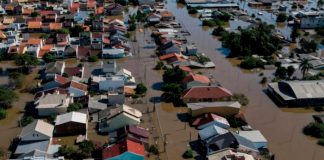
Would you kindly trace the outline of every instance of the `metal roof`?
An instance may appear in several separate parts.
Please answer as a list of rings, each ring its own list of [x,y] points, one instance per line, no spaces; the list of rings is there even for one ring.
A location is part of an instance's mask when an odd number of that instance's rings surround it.
[[[21,133],[19,137],[23,140],[24,140],[24,136],[29,135],[29,133],[35,131],[48,136],[51,137],[52,137],[54,128],[54,126],[50,124],[45,122],[42,120],[36,120],[34,121],[28,125],[23,128]]]
[[[254,130],[250,131],[239,131],[239,133],[238,134],[243,137],[253,142],[267,142],[267,140],[262,134],[259,130]]]
[[[203,129],[198,132],[199,135],[201,140],[204,140],[214,136],[224,134],[228,132],[228,130],[222,128],[215,125],[212,125]]]
[[[241,108],[241,104],[237,101],[221,101],[219,102],[205,102],[191,103],[187,103],[187,107],[192,110],[196,110],[204,108],[213,107],[225,107],[236,108],[240,109]]]
[[[70,112],[65,114],[59,115],[58,115],[55,121],[55,126],[60,125],[65,123],[70,122],[85,123],[86,125],[87,121],[87,114],[82,113],[78,112]]]

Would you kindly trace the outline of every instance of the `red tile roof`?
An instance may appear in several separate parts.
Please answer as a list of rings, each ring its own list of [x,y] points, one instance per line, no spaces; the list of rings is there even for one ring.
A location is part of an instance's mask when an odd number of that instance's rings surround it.
[[[73,81],[70,82],[70,87],[72,87],[83,91],[86,92],[88,91],[88,86],[86,84],[80,83]]]
[[[208,98],[217,99],[226,98],[232,96],[232,93],[226,89],[222,87],[216,86],[196,86],[198,87],[193,87],[184,91],[182,94],[181,98],[188,98],[203,99]]]
[[[179,66],[180,69],[186,72],[192,72],[191,68],[186,66]]]
[[[61,84],[61,85],[65,84],[69,82],[69,79],[60,75],[56,74],[55,77],[55,81]]]
[[[31,29],[37,29],[41,28],[42,22],[38,21],[29,21],[28,24],[28,28]]]
[[[56,14],[56,12],[52,10],[42,10],[41,12],[40,10],[40,15],[44,16],[47,15],[52,15]]]
[[[77,76],[77,75],[82,73],[82,67],[66,67],[64,70],[64,74],[65,72],[68,76],[69,77],[73,76]]]
[[[104,149],[103,150],[102,155],[103,157],[101,158],[105,159],[112,158],[122,154],[125,152],[131,152],[135,154],[144,156],[145,152],[144,147],[143,145],[134,141],[127,139],[119,143],[115,144],[112,146],[108,147]]]
[[[206,84],[210,83],[210,82],[209,78],[203,75],[197,74],[190,74],[186,76],[182,81],[182,83],[186,83],[185,84],[193,81],[197,81],[201,83],[206,83]]]

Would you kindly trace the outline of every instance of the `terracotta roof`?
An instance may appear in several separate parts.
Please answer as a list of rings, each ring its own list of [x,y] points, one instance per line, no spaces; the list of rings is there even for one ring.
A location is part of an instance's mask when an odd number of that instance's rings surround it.
[[[74,4],[73,2],[70,8],[70,11],[73,12],[75,12],[79,9],[80,5],[78,2],[74,2]]]
[[[38,58],[41,58],[47,53],[55,46],[51,44],[46,44],[48,45],[44,45],[40,50],[38,56]]]
[[[9,4],[5,6],[5,10],[9,11],[13,11],[15,7],[14,5],[10,4]]]
[[[23,7],[22,14],[26,15],[30,15],[33,11],[33,9],[25,8],[24,9]]]
[[[14,22],[15,21],[15,17],[7,17],[7,16],[3,18],[3,24],[10,24]]]
[[[41,12],[40,10],[40,15],[44,16],[47,15],[51,15],[56,14],[56,12],[52,10],[42,10]]]
[[[71,81],[70,84],[71,87],[81,90],[85,92],[89,91],[88,90],[88,86],[86,84],[80,83],[73,81]]]
[[[50,23],[49,27],[51,31],[52,30],[57,30],[62,29],[62,23]]]
[[[27,44],[34,45],[40,45],[42,43],[42,39],[36,38],[31,38],[33,39],[28,39]]]
[[[64,69],[64,73],[65,73],[69,76],[67,77],[76,76],[81,73],[82,73],[82,67],[67,67]]]
[[[161,14],[162,17],[173,17],[173,16],[172,12],[168,11],[163,11]]]
[[[104,7],[97,7],[96,12],[96,14],[103,14],[104,12]]]
[[[42,22],[38,21],[29,21],[28,24],[28,28],[31,29],[40,29],[42,25]]]
[[[79,59],[86,58],[90,53],[90,49],[83,46],[78,46],[76,54],[77,58],[81,58]]]
[[[190,74],[186,76],[182,81],[182,83],[188,83],[193,81],[197,81],[201,83],[210,83],[210,82],[209,78],[203,75],[197,74]]]
[[[88,0],[87,5],[87,7],[91,7],[92,8],[96,7],[96,1],[90,0]]]
[[[104,37],[103,39],[103,43],[106,44],[110,44],[110,41],[108,37]]]
[[[193,87],[184,91],[182,94],[181,98],[198,98],[196,99],[205,98],[211,98],[215,99],[224,98],[232,96],[232,93],[226,89],[222,87],[216,86],[196,86],[198,87]]]
[[[3,33],[5,32],[0,31],[0,39],[6,39],[8,37]]]
[[[181,61],[185,61],[185,59],[181,56],[174,56],[166,60],[168,64],[175,62]]]
[[[191,68],[186,66],[179,66],[180,69],[186,72],[192,72]]]
[[[103,159],[107,159],[115,157],[120,155],[124,153],[125,152],[131,152],[138,155],[142,156],[146,155],[145,154],[144,146],[141,144],[131,140],[127,139],[119,143],[115,144],[112,146],[106,147],[108,148],[103,149],[103,153],[102,157]]]
[[[68,83],[69,81],[69,79],[60,75],[56,74],[55,75],[55,81],[63,85],[64,84]]]

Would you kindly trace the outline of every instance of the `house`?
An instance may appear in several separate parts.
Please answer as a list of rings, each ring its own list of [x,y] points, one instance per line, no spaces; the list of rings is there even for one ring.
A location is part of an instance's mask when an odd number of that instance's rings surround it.
[[[52,157],[54,153],[58,152],[58,149],[59,145],[51,145],[52,138],[53,134],[54,126],[45,122],[42,120],[34,120],[34,121],[23,128],[18,138],[20,140],[13,154],[13,156],[18,158],[27,156],[29,153],[29,155],[34,152],[41,152],[47,154],[53,153],[51,155]]]
[[[136,125],[140,124],[142,114],[140,111],[130,107],[126,105],[123,105],[113,109],[110,109],[108,115],[100,116],[99,117],[99,132],[110,132],[115,131],[115,130],[128,125]],[[106,111],[101,111],[101,112],[105,112]],[[100,112],[98,113],[101,114]]]
[[[164,21],[170,21],[174,20],[174,16],[173,16],[172,12],[168,11],[165,11],[161,12],[161,20]]]
[[[222,128],[226,129],[230,127],[230,125],[226,118],[222,117],[212,113],[208,113],[195,118],[191,121],[191,125],[197,127],[199,129],[203,129],[210,126],[215,125]]]
[[[197,47],[193,45],[188,45],[186,46],[185,55],[189,56],[193,56],[197,55],[198,51]]]
[[[89,57],[87,56],[90,56],[90,51],[89,47],[83,46],[77,46],[76,49],[76,58],[81,60],[85,60]]]
[[[41,86],[42,90],[47,90],[59,87],[63,85],[68,83],[70,80],[67,78],[57,74],[55,74],[54,78],[55,79],[46,83]]]
[[[29,21],[27,25],[28,25],[28,31],[31,32],[37,32],[41,31],[42,26],[42,22],[40,21]]]
[[[110,4],[108,7],[107,5],[106,12],[109,16],[110,15],[121,15],[123,13],[124,7],[121,5],[117,3],[112,3],[114,4]]]
[[[91,97],[89,95],[88,106],[88,110],[90,114],[93,113],[95,113],[103,110],[107,108],[108,104],[108,96],[106,95],[98,95]]]
[[[62,46],[64,46],[69,45],[70,37],[70,35],[68,34],[58,34],[56,35],[57,45]]]
[[[268,141],[266,139],[259,130],[253,130],[251,131],[238,131],[238,134],[243,137],[249,140],[253,143],[255,147],[259,149],[263,148],[267,148],[268,144],[267,146]]]
[[[118,90],[109,90],[107,96],[108,101],[108,105],[112,106],[113,105],[120,105],[124,104],[125,100],[124,92],[120,89],[116,89]]]
[[[209,155],[217,151],[224,149],[231,148],[248,152],[256,153],[260,152],[258,150],[251,141],[237,134],[232,132],[229,132],[227,133],[212,137],[202,142],[204,153],[205,151],[206,155]]]
[[[320,106],[324,104],[324,82],[322,81],[318,81],[303,80],[299,81],[285,81],[270,83],[268,84],[268,88],[267,90],[271,98],[280,105],[297,106]]]
[[[184,90],[181,96],[181,98],[185,103],[202,102],[210,102],[224,100],[228,100],[231,98],[232,94],[231,92],[224,88],[219,86],[197,86],[195,87],[194,87]]]
[[[140,0],[138,1],[139,5],[143,6],[141,5],[155,5],[156,1],[154,0]]]
[[[103,74],[115,74],[117,71],[117,64],[115,60],[111,60],[113,61],[109,61],[105,63],[103,62],[101,62],[101,70]]]
[[[117,58],[123,58],[125,55],[125,49],[123,48],[104,48],[102,51],[102,58],[112,59]]]
[[[55,127],[54,134],[62,136],[63,135],[86,135],[87,131],[87,123],[88,119],[87,118],[87,114],[78,112],[71,112],[67,113],[60,115],[57,116],[55,122]]]
[[[208,155],[207,154],[207,159],[210,160],[220,160],[227,159],[244,160],[257,160],[253,157],[254,156],[247,153],[238,151],[234,149],[230,148],[227,148],[213,152]]]
[[[126,139],[124,141],[114,144],[103,149],[102,154],[102,159],[105,160],[144,160],[145,152],[144,145],[141,144],[132,140]]]
[[[197,86],[206,86],[210,85],[211,82],[210,82],[209,78],[203,75],[190,73],[190,74],[183,78],[182,83],[185,88],[189,88]]]
[[[320,28],[324,27],[324,12],[320,11],[313,11],[305,12],[301,11],[296,15],[299,17],[300,21],[300,28],[305,29],[309,29]]]
[[[78,82],[77,82],[73,80],[71,80],[68,85],[67,89],[69,93],[72,97],[80,97],[88,95],[88,85]]]
[[[56,74],[61,75],[63,75],[65,67],[65,62],[63,61],[57,61],[55,62],[51,62],[46,64],[44,74],[45,72],[45,78],[48,79],[54,78]]]
[[[43,47],[44,42],[43,39],[35,38],[31,38],[27,40],[26,47],[27,47],[26,54],[28,54],[35,57],[40,58],[41,58],[40,53],[40,52]]]
[[[82,78],[84,77],[85,67],[83,66],[81,67],[66,67],[64,70],[64,74],[68,77],[73,77],[73,76],[77,77]]]
[[[124,68],[122,68],[114,75],[118,76],[122,76],[123,77],[125,86],[132,87],[130,88],[135,88],[136,86],[136,81],[134,76],[132,76],[132,73],[128,70]]]
[[[111,77],[106,77],[102,79],[101,80],[99,83],[99,90],[103,91],[116,90],[123,87],[125,82],[124,83],[124,78],[121,76],[109,76]]]
[[[86,8],[87,6],[87,11],[90,13],[95,13],[96,9],[97,9],[96,4],[97,6],[97,2],[94,0],[89,0],[87,3]]]
[[[205,102],[191,103],[187,103],[187,106],[189,110],[189,114],[193,117],[208,113],[214,113],[221,116],[226,117],[235,115],[239,113],[241,106],[241,105],[239,102],[235,101],[221,101],[217,102]]]
[[[56,22],[56,21],[58,17],[56,11],[50,10],[43,10],[38,14],[42,15],[43,21],[46,22]]]
[[[147,128],[143,128],[136,125],[129,125],[131,126],[126,126],[118,129],[114,132],[109,133],[109,142],[111,143],[115,143],[119,141],[123,141],[125,139],[129,139],[142,144],[146,147],[144,148],[148,148],[149,142],[149,132]]]
[[[109,26],[110,25],[114,25],[124,27],[126,27],[125,23],[123,21],[119,19],[115,19],[117,18],[113,19],[112,19],[108,21]]]
[[[69,96],[66,94],[47,94],[38,98],[34,103],[39,116],[41,117],[45,116],[49,116],[53,115],[60,114],[67,112],[68,105],[71,103],[73,103],[73,99]]]
[[[229,131],[227,130],[222,128],[217,126],[218,125],[211,125],[203,129],[198,131],[199,140],[205,141],[206,140],[209,138],[223,134],[227,133]]]

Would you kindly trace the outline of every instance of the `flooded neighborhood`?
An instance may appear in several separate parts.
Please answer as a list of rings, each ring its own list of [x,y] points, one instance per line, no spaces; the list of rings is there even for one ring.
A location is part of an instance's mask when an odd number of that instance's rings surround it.
[[[0,159],[31,160],[97,159],[110,160],[142,160],[147,159],[176,160],[180,159],[215,160],[231,159],[254,160],[322,160],[324,156],[324,22],[324,0],[284,1],[266,0],[103,0],[1,0],[0,11],[0,139]]]

